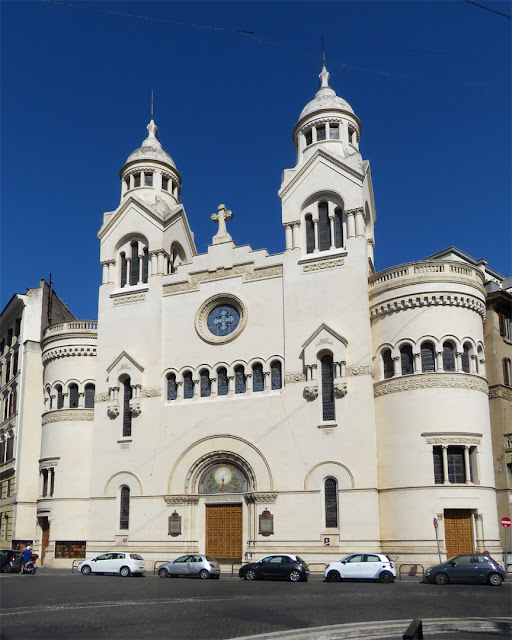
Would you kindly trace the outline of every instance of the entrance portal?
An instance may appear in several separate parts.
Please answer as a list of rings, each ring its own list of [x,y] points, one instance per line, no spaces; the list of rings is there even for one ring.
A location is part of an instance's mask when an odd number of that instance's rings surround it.
[[[48,546],[49,542],[50,528],[49,521],[47,517],[39,517],[38,519],[42,531],[41,542],[41,552],[40,561],[41,565],[43,565],[46,547]]]
[[[242,559],[242,504],[216,505],[206,505],[206,554],[213,556],[216,560],[233,562]]]
[[[456,509],[444,510],[445,541],[448,558],[461,554],[469,554],[473,553],[473,540],[471,522],[471,512],[468,510]]]

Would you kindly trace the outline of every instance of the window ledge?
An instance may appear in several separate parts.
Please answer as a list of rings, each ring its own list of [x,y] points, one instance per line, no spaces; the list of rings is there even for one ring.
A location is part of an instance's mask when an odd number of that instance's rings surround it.
[[[116,289],[110,294],[110,298],[117,298],[126,295],[134,293],[143,293],[149,291],[149,287],[146,282],[142,285],[128,285],[124,287]]]
[[[338,426],[336,422],[334,421],[327,421],[329,422],[324,422],[318,425],[317,429],[324,429],[333,428]]]
[[[345,257],[349,254],[345,247],[341,247],[333,250],[319,251],[315,253],[306,254],[302,256],[298,263],[299,265],[313,263],[339,257]]]

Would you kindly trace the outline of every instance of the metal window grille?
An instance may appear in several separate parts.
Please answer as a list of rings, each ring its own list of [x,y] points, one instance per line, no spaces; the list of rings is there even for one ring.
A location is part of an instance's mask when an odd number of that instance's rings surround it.
[[[235,369],[235,393],[237,394],[246,392],[246,378],[243,366],[237,366]]]
[[[450,483],[465,483],[466,479],[465,474],[463,447],[448,447],[448,476]]]
[[[413,358],[412,345],[404,345],[400,350],[401,367],[401,371],[402,375],[412,375],[414,372]]]
[[[321,358],[322,378],[322,398],[323,420],[335,420],[334,388],[333,385],[333,360],[332,355],[326,354]]]
[[[325,251],[330,249],[331,242],[330,227],[330,222],[328,214],[328,206],[327,202],[321,202],[318,206],[319,215],[318,228],[318,234],[319,238],[318,241],[319,245],[318,247],[320,251]]]
[[[143,265],[142,282],[147,284],[148,280],[149,260],[148,248],[144,248],[142,261],[143,259]]]
[[[78,408],[78,402],[79,398],[78,387],[76,384],[74,384],[69,386],[69,407],[72,408]]]
[[[124,253],[121,253],[121,288],[127,285],[127,261],[126,257]]]
[[[317,141],[322,141],[326,139],[326,129],[325,125],[320,126],[316,127],[317,133]]]
[[[264,379],[263,368],[261,364],[255,364],[252,369],[253,381],[253,392],[258,392],[264,390]]]
[[[324,491],[325,495],[325,526],[328,528],[338,528],[338,491],[336,478],[327,478],[325,481]]]
[[[441,447],[433,447],[433,456],[434,476],[434,480],[436,484],[443,484],[444,480],[443,474],[442,455],[442,451]]]
[[[130,276],[130,285],[135,285],[138,283],[139,275],[139,266],[138,247],[138,243],[134,242],[131,246]]]
[[[341,248],[343,245],[343,239],[342,216],[342,212],[337,208],[335,212],[334,224],[335,246],[337,248]]]
[[[84,404],[85,408],[94,408],[95,385],[88,385],[85,387],[85,391]]]
[[[421,354],[422,372],[435,372],[435,357],[434,346],[431,342],[426,342],[421,345]]]
[[[167,400],[177,400],[177,389],[176,378],[175,374],[169,374],[167,377]]]
[[[209,372],[206,370],[202,370],[200,373],[200,393],[201,397],[209,397],[211,394],[211,382],[209,376]]]
[[[311,215],[307,216],[305,220],[306,226],[306,249],[308,254],[314,252],[315,245],[314,230],[314,225],[313,220]]]
[[[57,409],[62,409],[63,407],[64,401],[64,397],[62,389],[63,388],[59,386],[58,388],[57,386]]]
[[[125,530],[129,528],[129,522],[130,500],[130,489],[127,487],[122,487],[120,497],[120,521],[119,528]]]
[[[282,373],[281,362],[277,361],[273,361],[271,364],[271,390],[277,390],[282,388]]]
[[[384,373],[384,377],[385,379],[393,377],[394,373],[394,366],[392,357],[390,349],[386,349],[382,354],[383,367]]]
[[[463,348],[462,361],[462,368],[464,372],[469,373],[470,373],[470,347],[471,346],[466,343]]]
[[[129,403],[132,397],[132,392],[131,381],[129,377],[124,383],[123,402],[123,436],[131,436],[132,422],[132,417]]]
[[[217,372],[217,377],[218,387],[217,392],[219,396],[228,394],[228,383],[227,370],[224,368],[220,368]]]
[[[446,341],[443,345],[443,367],[444,371],[454,372],[456,368],[455,365],[455,350],[453,345]]]
[[[192,373],[189,371],[185,372],[183,376],[184,396],[185,399],[189,399],[193,398],[194,394],[194,385],[192,377]]]

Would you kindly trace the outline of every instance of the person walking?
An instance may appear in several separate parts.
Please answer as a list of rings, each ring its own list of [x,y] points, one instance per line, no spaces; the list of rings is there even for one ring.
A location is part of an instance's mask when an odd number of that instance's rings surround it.
[[[20,573],[23,573],[24,568],[25,564],[31,560],[32,552],[31,546],[29,543],[21,553],[20,569]]]

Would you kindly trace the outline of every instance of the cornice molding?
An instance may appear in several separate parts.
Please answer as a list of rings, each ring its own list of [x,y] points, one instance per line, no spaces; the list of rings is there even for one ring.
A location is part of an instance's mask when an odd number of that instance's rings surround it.
[[[300,170],[283,189],[279,194],[282,199],[308,170],[317,159],[323,159],[346,172],[350,174],[362,183],[364,180],[364,175],[356,171],[344,163],[334,158],[321,149],[318,149]]]
[[[512,402],[512,388],[507,387],[503,385],[494,385],[489,388],[489,399],[495,399],[500,398]]]
[[[163,496],[163,497],[167,505],[197,505],[199,502],[200,496],[196,495],[178,495],[174,496],[168,495]]]
[[[485,320],[486,314],[486,307],[481,301],[468,295],[464,295],[455,293],[445,293],[441,294],[421,294],[417,296],[410,296],[399,298],[395,298],[385,303],[379,304],[370,308],[370,318],[375,318],[392,313],[423,307],[444,306],[450,306],[466,308],[477,313]],[[411,281],[396,286],[402,286],[414,284],[422,284],[427,281],[419,279],[416,283]]]
[[[433,375],[418,374],[410,376],[378,382],[374,384],[374,397],[378,397],[398,392],[416,390],[435,388],[453,388],[473,390],[488,394],[488,385],[486,380],[482,378],[468,374],[453,375],[449,374],[438,373]]]
[[[54,348],[43,353],[42,360],[43,366],[49,362],[60,358],[86,356],[96,357],[97,353],[96,347],[88,346],[79,346],[69,347]],[[76,338],[77,336],[69,334],[68,338]],[[79,336],[80,337],[90,337],[88,336]]]
[[[89,421],[94,421],[94,409],[60,409],[46,412],[42,416],[42,425],[58,422]]]

